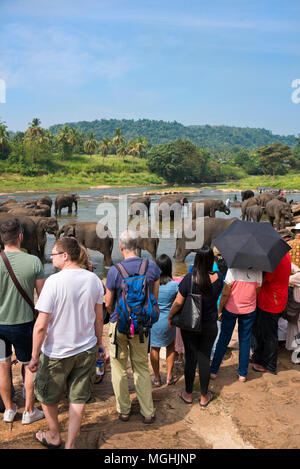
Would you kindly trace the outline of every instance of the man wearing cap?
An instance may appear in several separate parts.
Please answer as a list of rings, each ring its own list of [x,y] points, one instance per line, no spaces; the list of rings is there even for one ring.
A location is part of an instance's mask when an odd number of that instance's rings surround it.
[[[299,223],[291,230],[295,235],[295,239],[288,242],[289,246],[292,248],[289,252],[291,259],[292,263],[296,265],[300,268],[300,223]]]

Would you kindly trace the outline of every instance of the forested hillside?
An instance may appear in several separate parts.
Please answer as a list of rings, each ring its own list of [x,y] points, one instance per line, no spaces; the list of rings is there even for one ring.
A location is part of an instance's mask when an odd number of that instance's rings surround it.
[[[97,140],[106,137],[110,139],[114,137],[117,127],[121,130],[122,134],[126,140],[131,140],[139,137],[146,138],[149,144],[153,145],[165,143],[179,139],[189,139],[198,146],[211,149],[218,148],[226,148],[237,146],[251,148],[256,148],[278,142],[291,146],[295,146],[295,136],[291,135],[287,136],[274,135],[270,130],[255,128],[247,128],[224,126],[197,125],[189,126],[185,126],[175,121],[169,122],[143,119],[141,120],[132,120],[103,119],[91,121],[82,121],[75,123],[67,123],[68,126],[73,127],[86,134],[92,132]],[[58,133],[63,124],[58,124],[50,127],[49,130],[55,134]]]

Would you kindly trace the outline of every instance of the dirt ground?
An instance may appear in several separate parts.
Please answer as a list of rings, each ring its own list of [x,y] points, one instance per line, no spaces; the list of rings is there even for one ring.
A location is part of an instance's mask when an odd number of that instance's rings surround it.
[[[216,398],[205,410],[199,407],[200,390],[198,376],[195,382],[194,405],[187,405],[178,398],[178,392],[184,388],[183,366],[176,366],[175,373],[181,378],[175,385],[152,389],[156,411],[156,422],[151,425],[143,424],[134,389],[132,375],[129,366],[129,383],[132,401],[132,415],[129,422],[118,421],[109,367],[102,383],[95,384],[91,401],[87,404],[80,434],[76,440],[77,449],[130,449],[134,448],[143,449],[300,449],[300,367],[291,363],[290,354],[286,349],[282,349],[279,354],[277,375],[256,373],[249,364],[248,382],[242,384],[237,379],[238,344],[236,330],[216,380],[212,381],[210,387],[216,394]],[[16,393],[15,400],[20,408],[13,424],[6,424],[0,418],[0,449],[39,449],[44,448],[32,438],[35,431],[48,428],[46,421],[42,420],[27,426],[22,425],[21,420],[24,403],[22,396],[22,384],[19,365],[14,365],[13,370]],[[66,399],[59,405],[59,417],[63,440],[66,439],[68,416],[68,404]],[[166,378],[164,359],[161,359],[161,374],[164,382]],[[105,326],[105,341],[107,344],[107,326]]]

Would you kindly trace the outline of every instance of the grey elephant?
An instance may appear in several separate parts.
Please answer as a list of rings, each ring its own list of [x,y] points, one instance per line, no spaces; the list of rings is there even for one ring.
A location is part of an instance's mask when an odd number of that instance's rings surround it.
[[[208,199],[204,200],[199,200],[192,203],[192,219],[195,219],[197,214],[197,204],[201,204],[200,203],[204,205],[204,212],[203,216],[208,216],[214,218],[215,216],[215,212],[218,211],[222,212],[228,215],[230,214],[230,210],[225,204],[222,200],[219,200]]]
[[[151,200],[151,196],[145,196],[143,197],[139,197],[132,200],[129,207],[128,212],[129,217],[133,217],[135,215],[141,216],[139,215],[144,214],[148,215],[149,216]],[[142,204],[140,205],[134,205],[136,204]]]
[[[164,219],[169,219],[174,220],[174,218],[179,217],[181,218],[181,212],[183,204],[188,204],[188,199],[185,197],[181,197],[177,195],[167,195],[160,197],[155,208],[155,219],[161,221]],[[176,217],[174,216],[176,212]]]
[[[260,222],[261,218],[265,211],[264,207],[257,205],[251,205],[246,208],[246,220],[249,221],[253,220],[255,222]]]
[[[257,197],[252,197],[242,202],[241,209],[241,216],[243,221],[245,220],[246,216],[246,212],[247,208],[251,206],[260,205],[258,202]]]
[[[28,253],[36,256],[40,258],[40,255],[38,247],[37,228],[34,222],[27,216],[20,216],[16,217],[15,215],[11,214],[0,214],[0,224],[5,222],[8,220],[18,218],[22,226],[23,230],[23,240],[21,245],[21,249],[22,248],[26,249]],[[3,245],[1,241],[1,248],[3,248]]]
[[[286,224],[285,219],[288,218],[290,225],[294,225],[293,216],[290,204],[281,201],[277,199],[273,199],[266,204],[265,210],[268,218],[271,224],[278,230],[285,229]]]
[[[17,200],[13,199],[6,199],[6,200],[0,203],[0,207],[1,207],[8,204],[16,204],[18,203]]]
[[[43,204],[44,205],[48,205],[51,209],[53,202],[50,196],[44,196],[46,195],[42,196],[37,200],[37,204],[39,205]]]
[[[251,190],[244,190],[246,191],[241,191],[241,196],[242,202],[246,200],[255,196],[254,192]]]
[[[57,214],[61,215],[61,212],[62,208],[68,207],[68,214],[72,214],[72,207],[74,202],[75,206],[75,213],[77,213],[78,208],[78,204],[77,204],[80,198],[78,194],[61,194],[56,197],[55,202],[55,216],[57,216]]]
[[[159,241],[159,237],[156,231],[154,230],[152,230],[152,232],[150,227],[142,227],[138,232],[139,235],[137,241],[137,254],[140,258],[141,254],[141,251],[144,250],[148,251],[151,255],[152,256],[152,260],[155,261],[156,259],[157,252]]]
[[[28,216],[35,216],[50,217],[51,215],[51,208],[47,205],[37,205],[33,207],[15,207],[11,208],[8,212],[17,216],[21,215]]]
[[[62,226],[57,234],[57,239],[63,234],[64,237],[75,237],[79,243],[83,244],[87,248],[93,250],[98,251],[104,255],[104,263],[106,266],[110,266],[113,264],[111,256],[114,242],[110,230],[99,222],[71,222]]]
[[[57,220],[55,217],[38,217],[32,216],[31,219],[36,225],[37,229],[37,235],[40,257],[43,261],[45,257],[45,249],[47,238],[45,233],[52,234],[56,237],[59,231],[59,228]]]
[[[212,218],[198,217],[183,231],[182,236],[177,236],[176,241],[176,247],[174,255],[176,262],[183,262],[188,254],[192,252],[196,252],[203,245],[207,245],[211,246],[214,239],[218,236],[230,226],[237,218]],[[191,236],[187,236],[190,231],[196,232],[200,238],[199,243],[194,247],[187,247],[187,243],[194,242],[196,241],[196,238]]]

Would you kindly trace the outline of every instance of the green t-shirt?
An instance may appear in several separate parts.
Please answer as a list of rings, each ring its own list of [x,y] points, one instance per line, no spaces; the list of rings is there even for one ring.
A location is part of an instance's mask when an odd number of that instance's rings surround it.
[[[33,313],[31,308],[19,292],[13,282],[1,257],[0,258],[0,325],[12,325],[26,323],[33,320]],[[9,252],[5,251],[6,255],[19,282],[29,297],[34,301],[34,296],[35,280],[45,278],[42,262],[37,257],[23,252]]]

